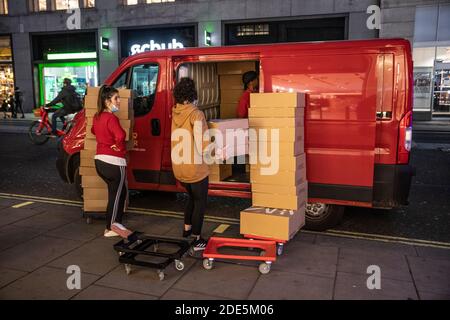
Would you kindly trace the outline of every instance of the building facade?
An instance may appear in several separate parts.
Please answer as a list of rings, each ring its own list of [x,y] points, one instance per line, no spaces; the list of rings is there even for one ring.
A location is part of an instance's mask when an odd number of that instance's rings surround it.
[[[90,0],[0,0],[0,88],[3,95],[17,85],[24,92],[24,106],[27,111],[52,99],[60,89],[63,77],[70,77],[82,95],[87,85],[99,85],[127,56],[149,50],[198,46],[211,46],[298,41],[320,41],[402,37],[409,40],[414,48],[415,72],[415,118],[420,119],[430,119],[434,116],[450,115],[450,1],[428,0]]]

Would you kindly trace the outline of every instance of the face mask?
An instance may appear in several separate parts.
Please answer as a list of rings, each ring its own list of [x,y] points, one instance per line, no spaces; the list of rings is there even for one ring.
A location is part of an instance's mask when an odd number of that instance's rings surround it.
[[[119,111],[119,109],[116,105],[112,105],[111,108],[111,112],[113,112],[114,113]]]

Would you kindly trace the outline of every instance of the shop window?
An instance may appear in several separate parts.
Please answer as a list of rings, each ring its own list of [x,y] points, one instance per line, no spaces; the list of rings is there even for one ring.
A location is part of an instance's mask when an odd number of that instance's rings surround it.
[[[175,2],[175,0],[146,0],[146,3],[158,3],[171,2]]]
[[[146,4],[160,3],[175,2],[175,0],[174,0],[123,0],[123,4],[125,5],[129,5]]]
[[[0,37],[0,103],[6,98],[12,94],[14,89],[14,78],[12,61],[11,42],[10,37]]]
[[[135,116],[141,116],[146,114],[150,112],[153,106],[155,98],[157,86],[159,67],[157,64],[148,64],[144,65],[139,65],[132,68],[131,78],[130,89],[134,91],[135,97],[133,101],[133,105]]]
[[[74,9],[79,8],[79,1],[77,0],[56,0],[55,2],[55,6],[56,10],[61,10]]]
[[[95,0],[84,0],[84,8],[94,8],[95,6]]]
[[[7,15],[8,13],[8,0],[0,0],[0,15]]]
[[[436,50],[435,68],[434,77],[434,87],[433,106],[433,110],[434,114],[441,113],[450,114],[450,47],[437,47]]]
[[[122,88],[127,88],[127,85],[128,71],[127,71],[123,73],[122,74],[116,81],[113,85],[113,87],[117,89]]]
[[[433,84],[433,70],[435,55],[435,47],[427,47],[423,48],[414,48],[413,52],[414,70],[414,110],[419,111],[430,111],[432,96]]]
[[[250,25],[241,25],[237,26],[237,36],[254,36],[265,35],[269,35],[269,24],[254,24]]]

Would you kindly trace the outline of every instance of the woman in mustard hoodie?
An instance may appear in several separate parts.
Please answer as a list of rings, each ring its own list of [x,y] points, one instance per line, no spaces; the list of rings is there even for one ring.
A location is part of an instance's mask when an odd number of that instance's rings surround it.
[[[204,160],[204,155],[209,142],[203,140],[203,136],[208,129],[204,114],[196,106],[194,102],[198,99],[194,81],[188,78],[182,78],[174,88],[173,93],[176,104],[172,110],[172,166],[175,177],[182,183],[188,193],[189,199],[184,214],[184,222],[183,237],[188,237],[192,235],[195,239],[193,246],[194,251],[204,250],[207,244],[206,240],[201,237],[201,233],[206,205],[207,204],[209,167]],[[179,148],[179,144],[184,144],[187,154],[179,154],[176,152]],[[184,137],[180,139],[175,137]],[[188,141],[183,141],[184,138]]]

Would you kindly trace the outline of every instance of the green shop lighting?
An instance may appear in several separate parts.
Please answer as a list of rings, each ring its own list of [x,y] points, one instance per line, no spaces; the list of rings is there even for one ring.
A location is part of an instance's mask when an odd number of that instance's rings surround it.
[[[87,52],[83,53],[60,53],[50,54],[50,52],[47,56],[47,60],[51,61],[58,60],[66,60],[85,59],[96,59],[97,57],[97,53],[95,52]]]
[[[105,51],[109,51],[110,47],[109,42],[109,38],[103,37],[102,35],[101,40],[101,50]]]
[[[204,33],[204,42],[205,46],[210,46],[212,45],[212,41],[211,32],[205,30]]]

